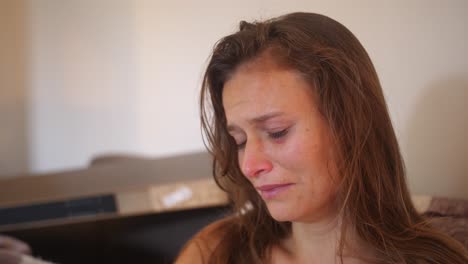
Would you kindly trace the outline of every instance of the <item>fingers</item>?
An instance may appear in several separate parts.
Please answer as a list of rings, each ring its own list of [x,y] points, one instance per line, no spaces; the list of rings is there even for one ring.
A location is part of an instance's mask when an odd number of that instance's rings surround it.
[[[22,258],[22,254],[16,251],[12,251],[7,249],[0,248],[0,263],[5,264],[18,264],[20,263]]]
[[[29,246],[25,243],[24,242],[9,236],[0,235],[0,250],[5,250],[19,253],[24,254],[31,254],[31,250]],[[0,263],[4,263],[2,262],[0,262]]]

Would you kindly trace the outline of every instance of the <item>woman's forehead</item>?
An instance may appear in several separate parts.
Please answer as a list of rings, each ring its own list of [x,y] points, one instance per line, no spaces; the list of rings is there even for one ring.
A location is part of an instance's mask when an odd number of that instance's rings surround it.
[[[310,107],[314,107],[314,101],[312,95],[312,89],[306,80],[298,73],[292,70],[273,68],[268,69],[264,67],[257,68],[252,67],[245,69],[241,69],[235,73],[229,81],[225,83],[223,91],[223,103],[224,109],[228,118],[232,116],[248,114],[250,118],[254,118],[258,115],[263,115],[269,112],[278,111],[286,112],[291,111],[309,111]]]

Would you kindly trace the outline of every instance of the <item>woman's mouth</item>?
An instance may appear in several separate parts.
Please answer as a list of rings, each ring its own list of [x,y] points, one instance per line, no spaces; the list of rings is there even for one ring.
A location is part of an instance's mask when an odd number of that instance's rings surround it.
[[[280,194],[288,189],[293,185],[292,183],[288,183],[286,184],[270,184],[258,186],[256,188],[264,199],[270,199],[274,198]]]

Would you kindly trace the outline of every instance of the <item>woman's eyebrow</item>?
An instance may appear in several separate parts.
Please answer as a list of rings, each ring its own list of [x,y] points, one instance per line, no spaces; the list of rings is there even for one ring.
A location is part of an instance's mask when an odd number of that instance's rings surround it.
[[[262,124],[263,123],[270,119],[283,115],[284,115],[284,112],[279,111],[276,111],[268,113],[253,118],[247,121],[250,123],[256,125]],[[232,132],[239,131],[242,129],[240,127],[234,124],[228,124],[227,128],[228,132]]]
[[[258,124],[263,123],[268,120],[272,118],[277,117],[285,114],[283,113],[285,112],[278,111],[273,112],[267,113],[257,117],[253,118],[250,121],[249,119],[249,123]]]

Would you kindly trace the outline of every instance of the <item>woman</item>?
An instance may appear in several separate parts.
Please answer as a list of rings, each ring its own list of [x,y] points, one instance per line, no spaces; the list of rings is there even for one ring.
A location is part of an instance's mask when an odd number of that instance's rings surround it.
[[[467,263],[467,253],[460,244],[432,228],[416,211],[411,202],[405,181],[404,166],[378,78],[369,56],[354,35],[341,24],[323,15],[304,13],[294,13],[263,22],[251,23],[241,22],[239,31],[222,39],[217,43],[207,68],[201,93],[202,124],[214,159],[214,177],[220,187],[227,192],[234,206],[234,216],[208,226],[187,244],[178,259],[178,263]]]

